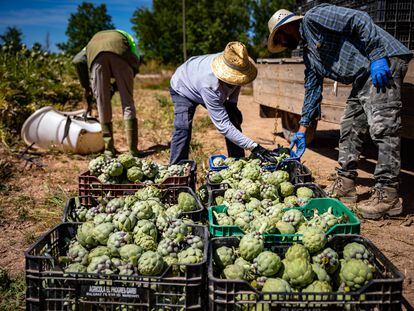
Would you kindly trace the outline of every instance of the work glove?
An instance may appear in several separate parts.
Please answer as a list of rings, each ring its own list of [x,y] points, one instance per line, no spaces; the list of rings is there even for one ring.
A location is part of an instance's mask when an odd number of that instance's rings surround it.
[[[306,149],[306,134],[302,132],[296,132],[291,140],[291,144],[290,147],[293,151],[294,146],[296,146],[296,152],[295,150],[296,155],[300,158],[304,153]]]
[[[377,60],[372,62],[371,63],[371,74],[373,85],[378,88],[383,88],[390,85],[389,81],[392,77],[392,75],[386,58],[381,58]]]
[[[271,151],[259,145],[258,145],[253,149],[252,150],[252,155],[256,158],[257,158],[263,162],[271,162],[275,163],[276,161],[275,157],[273,156]]]

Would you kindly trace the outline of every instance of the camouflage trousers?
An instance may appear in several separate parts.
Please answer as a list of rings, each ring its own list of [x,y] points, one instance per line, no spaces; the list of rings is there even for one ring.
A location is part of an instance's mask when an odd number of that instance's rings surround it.
[[[378,148],[378,159],[374,174],[377,187],[385,186],[398,188],[400,167],[401,166],[400,151],[401,111],[402,104],[401,99],[401,88],[405,74],[406,74],[409,60],[398,57],[390,57],[389,63],[393,78],[391,81],[391,86],[381,90],[379,90],[373,86],[371,77],[369,72],[355,80],[351,93],[347,101],[346,107],[343,115],[341,121],[338,162],[340,166],[337,170],[339,175],[354,179],[357,177],[357,166],[366,135],[369,133],[372,140]]]

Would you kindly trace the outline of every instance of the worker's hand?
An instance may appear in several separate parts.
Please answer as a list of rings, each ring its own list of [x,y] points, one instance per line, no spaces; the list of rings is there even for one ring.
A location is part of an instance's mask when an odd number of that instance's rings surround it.
[[[386,58],[381,58],[371,63],[371,74],[373,85],[378,88],[383,88],[390,85],[389,81],[392,77],[392,75]]]
[[[276,158],[270,153],[273,153],[269,150],[259,145],[258,145],[253,149],[252,150],[252,155],[256,158],[264,162],[276,162]]]
[[[298,131],[299,132],[296,132],[291,140],[291,144],[290,147],[292,150],[296,144],[296,152],[295,150],[296,155],[300,158],[304,153],[306,149],[306,134]]]

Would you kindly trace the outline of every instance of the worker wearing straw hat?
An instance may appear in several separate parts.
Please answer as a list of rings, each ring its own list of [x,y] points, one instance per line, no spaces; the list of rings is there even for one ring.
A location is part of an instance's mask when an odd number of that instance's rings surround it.
[[[188,159],[192,128],[192,122],[196,107],[200,104],[206,108],[213,123],[221,134],[225,136],[228,153],[229,157],[244,157],[244,149],[251,150],[254,155],[264,161],[274,161],[270,151],[262,147],[241,132],[242,116],[237,104],[241,86],[251,82],[257,77],[257,70],[253,61],[249,58],[246,47],[241,42],[229,42],[223,52],[193,57],[177,68],[171,80],[170,94],[174,105],[174,131],[172,136],[170,164],[175,164],[181,160]]]
[[[299,131],[292,138],[292,146],[296,145],[302,155],[306,147],[306,128],[314,118],[318,118],[320,114],[320,103],[322,96],[323,79],[326,77],[345,84],[353,84],[341,122],[337,178],[328,189],[329,194],[347,202],[356,202],[357,196],[355,185],[358,159],[362,149],[364,136],[368,131],[374,143],[378,146],[379,152],[378,161],[374,175],[376,183],[367,202],[358,206],[363,217],[376,219],[386,215],[399,215],[402,211],[402,203],[398,193],[398,177],[400,169],[401,88],[411,55],[410,51],[396,39],[375,24],[368,14],[357,10],[326,4],[322,4],[311,9],[302,17],[285,10],[279,10],[270,18],[268,25],[270,34],[268,38],[268,49],[272,52],[280,52],[286,49],[295,49],[301,40],[304,46],[305,80],[305,95]]]

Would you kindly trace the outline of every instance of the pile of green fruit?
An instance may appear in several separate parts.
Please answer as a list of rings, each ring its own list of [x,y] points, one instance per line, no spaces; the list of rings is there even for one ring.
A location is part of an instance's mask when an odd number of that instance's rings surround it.
[[[191,220],[178,218],[181,212],[194,209],[196,205],[194,197],[186,192],[179,193],[178,204],[167,208],[160,201],[161,191],[154,187],[147,187],[137,191],[136,195],[113,199],[106,204],[95,208],[78,210],[78,214],[83,214],[85,222],[78,227],[76,236],[70,243],[68,247],[67,256],[60,258],[62,262],[68,264],[65,270],[66,273],[84,272],[106,274],[116,273],[122,275],[158,275],[165,271],[166,267],[175,264],[193,264],[202,262],[204,257],[204,244],[208,242],[192,232]],[[179,269],[175,269],[175,273],[180,273]]]
[[[259,232],[249,233],[242,238],[237,249],[226,246],[221,246],[214,250],[213,255],[215,273],[224,279],[235,280],[244,280],[249,282],[251,286],[263,292],[285,293],[298,292],[310,292],[327,293],[335,291],[344,292],[354,291],[360,288],[373,278],[375,268],[371,263],[372,256],[363,244],[354,242],[346,244],[340,252],[326,246],[327,240],[323,231],[315,228],[310,228],[304,231],[303,244],[294,244],[287,249],[283,256],[266,248],[262,237]],[[330,300],[329,295],[308,295],[308,300]],[[277,298],[272,295],[272,300]],[[281,295],[278,300],[283,300]]]
[[[134,195],[131,195],[119,197],[108,200],[105,198],[101,198],[96,206],[88,207],[81,205],[77,206],[68,216],[68,221],[81,222],[91,221],[98,222],[102,219],[113,219],[118,213],[133,213],[135,205],[139,206],[143,205],[147,206],[152,212],[153,217],[166,216],[164,217],[176,218],[186,213],[200,210],[200,207],[195,197],[187,192],[180,192],[178,195],[176,204],[171,204],[163,203],[163,190],[153,186],[146,186],[136,191]]]
[[[177,164],[168,166],[166,165],[162,165],[150,160],[142,160],[127,153],[119,155],[117,158],[111,158],[104,155],[101,155],[90,161],[88,167],[91,175],[98,177],[99,181],[105,184],[128,183],[139,183],[143,182],[148,184],[157,183],[162,183],[166,178],[174,176],[186,176],[190,174],[190,164],[188,163],[181,165]]]

